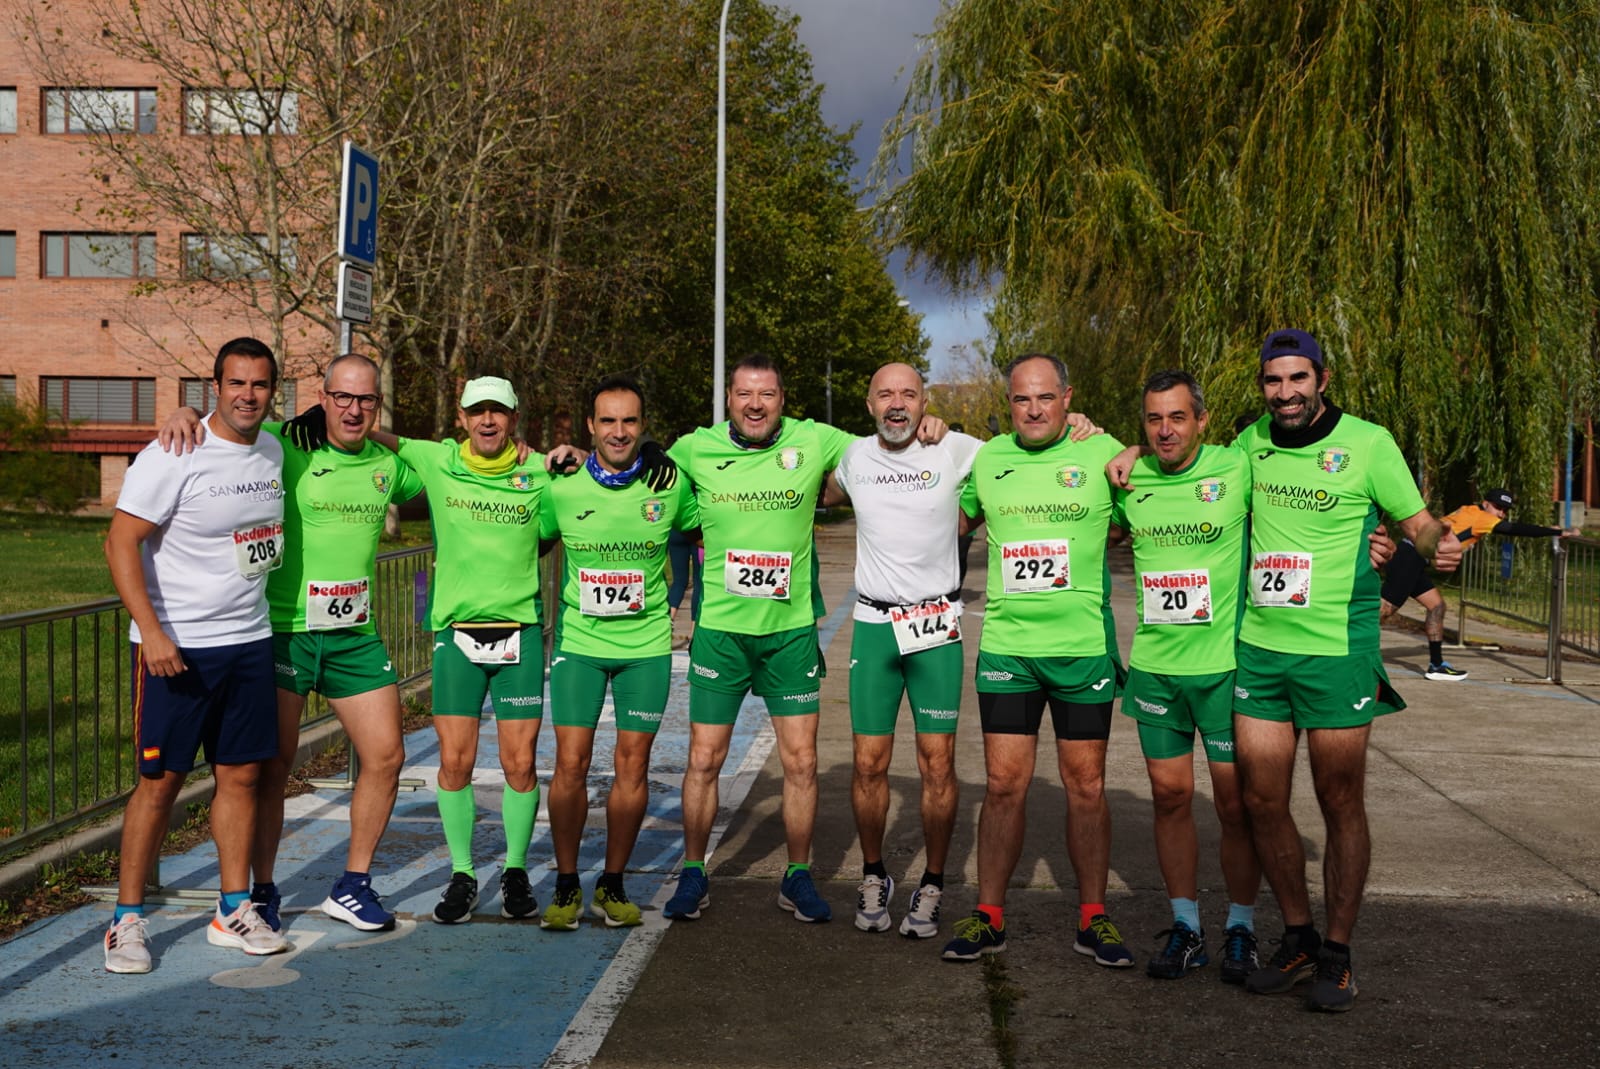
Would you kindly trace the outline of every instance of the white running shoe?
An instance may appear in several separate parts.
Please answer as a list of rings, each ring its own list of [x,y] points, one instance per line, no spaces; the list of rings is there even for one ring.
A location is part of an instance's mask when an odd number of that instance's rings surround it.
[[[230,914],[222,915],[220,901],[216,914],[207,929],[207,940],[213,945],[239,949],[250,955],[268,955],[286,951],[290,945],[281,933],[273,931],[257,912],[255,903],[247,900]]]
[[[142,915],[130,913],[108,928],[104,939],[105,967],[109,972],[123,974],[137,974],[151,972],[152,960],[147,945],[146,921]]]
[[[858,906],[855,917],[855,926],[863,932],[879,932],[888,930],[892,923],[888,909],[895,885],[892,877],[880,877],[868,874],[858,886]]]
[[[911,938],[933,938],[938,934],[942,889],[930,884],[919,886],[912,896],[908,910],[899,927],[900,935]]]

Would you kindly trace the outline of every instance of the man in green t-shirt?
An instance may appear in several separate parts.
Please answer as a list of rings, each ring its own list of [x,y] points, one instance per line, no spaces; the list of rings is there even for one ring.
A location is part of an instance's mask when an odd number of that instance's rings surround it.
[[[813,517],[821,483],[855,437],[831,426],[785,418],[782,374],[769,357],[752,353],[732,367],[728,392],[729,420],[678,438],[669,454],[693,486],[700,513],[705,551],[703,604],[690,655],[690,752],[683,787],[685,860],[676,891],[663,910],[669,920],[694,920],[709,902],[705,860],[718,802],[718,779],[744,697],[751,692],[765,699],[784,770],[783,811],[789,862],[779,890],[778,905],[803,922],[827,921],[832,911],[816,890],[808,867],[817,802],[816,733],[823,670],[813,606]]]
[[[1230,900],[1220,978],[1239,984],[1258,966],[1253,914],[1261,873],[1247,824],[1235,766],[1232,715],[1236,641],[1250,500],[1249,460],[1244,451],[1201,444],[1209,418],[1200,385],[1187,371],[1168,370],[1155,373],[1143,387],[1143,422],[1150,453],[1133,464],[1128,489],[1118,489],[1113,522],[1130,533],[1134,559],[1135,607],[1139,614],[1121,710],[1136,721],[1152,789],[1156,851],[1174,916],[1162,947],[1147,963],[1147,973],[1156,978],[1179,978],[1209,962],[1200,918],[1197,833],[1193,815],[1195,734],[1201,736],[1221,831],[1220,860]]]
[[[1072,390],[1061,360],[1038,352],[1016,359],[1007,370],[1014,434],[988,441],[978,453],[960,503],[970,523],[987,522],[989,555],[987,605],[980,641],[976,683],[983,730],[987,784],[978,831],[979,902],[972,916],[958,922],[943,955],[946,960],[967,961],[1005,949],[1005,890],[1021,853],[1028,789],[1034,773],[1039,729],[1048,704],[1056,738],[1056,754],[1067,797],[1067,843],[1081,898],[1075,949],[1106,966],[1125,967],[1134,963],[1103,903],[1109,864],[1110,818],[1104,791],[1104,770],[1112,707],[1124,675],[1116,650],[1106,555],[1113,501],[1104,466],[1123,446],[1105,434],[1074,443],[1066,430]]]
[[[699,515],[687,479],[659,493],[646,484],[640,451],[644,430],[643,393],[632,379],[616,376],[601,380],[591,391],[588,425],[594,448],[580,473],[553,481],[541,504],[541,538],[562,540],[565,564],[561,604],[549,674],[556,755],[548,802],[557,873],[555,892],[540,921],[545,929],[576,930],[582,905],[577,858],[588,811],[587,786],[595,735],[609,684],[616,728],[611,786],[607,798],[605,862],[594,888],[590,911],[611,928],[641,924],[641,910],[626,896],[623,874],[641,826],[648,799],[647,772],[652,745],[663,717],[670,686],[672,633],[664,571],[670,531],[696,529]]]
[[[1352,1009],[1357,992],[1349,947],[1368,871],[1370,844],[1364,801],[1365,757],[1372,719],[1405,706],[1389,684],[1379,649],[1380,580],[1367,555],[1368,536],[1386,512],[1423,557],[1445,571],[1459,564],[1460,544],[1426,510],[1398,447],[1386,429],[1346,414],[1324,396],[1330,378],[1319,344],[1304,330],[1270,331],[1262,347],[1259,379],[1268,413],[1241,434],[1237,445],[1250,455],[1252,486],[1249,598],[1241,627],[1234,701],[1236,756],[1258,855],[1282,912],[1286,931],[1273,958],[1245,980],[1253,993],[1283,993],[1310,979],[1309,1008],[1337,1012]],[[1314,928],[1305,875],[1304,847],[1290,808],[1295,753],[1300,732],[1306,733],[1313,783],[1327,832],[1323,869],[1327,920],[1326,939]]]
[[[392,930],[395,921],[371,886],[370,867],[394,806],[404,754],[397,676],[372,618],[375,560],[388,506],[414,498],[423,488],[413,471],[391,452],[369,441],[381,402],[378,367],[366,356],[346,353],[327,367],[319,403],[327,440],[311,451],[286,446],[282,452],[285,500],[283,565],[268,574],[266,591],[273,636],[279,753],[264,763],[258,783],[251,894],[258,913],[274,931],[281,930],[281,897],[273,876],[284,819],[284,792],[298,746],[300,721],[311,690],[324,694],[353,746],[360,768],[350,802],[350,835],[345,869],[322,904],[324,912],[361,930]],[[201,436],[199,413],[184,407],[176,412],[160,436],[178,449]],[[266,424],[267,433],[278,434],[282,425]]]

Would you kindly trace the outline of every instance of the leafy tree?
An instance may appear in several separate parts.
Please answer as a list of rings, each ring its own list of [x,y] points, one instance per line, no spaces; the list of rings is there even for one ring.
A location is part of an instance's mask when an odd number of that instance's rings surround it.
[[[52,446],[64,440],[65,425],[55,420],[43,407],[31,403],[0,402],[0,501],[12,508],[32,510],[38,509],[61,514],[74,512],[85,498],[98,490],[98,478],[95,467],[76,454],[52,451]]]
[[[1218,421],[1258,407],[1253,383],[1259,339],[1270,328],[1298,324],[1318,335],[1330,357],[1338,403],[1389,427],[1440,497],[1463,498],[1469,486],[1508,482],[1534,497],[1545,487],[1567,413],[1593,411],[1596,367],[1596,40],[1600,5],[1588,0],[1457,5],[1435,0],[1324,0],[1295,4],[1195,0],[1149,5],[1119,0],[960,0],[944,9],[878,160],[878,180],[888,186],[900,148],[910,144],[910,174],[880,201],[879,231],[910,249],[925,268],[960,285],[999,275],[995,354],[1002,360],[1031,345],[1063,350],[1083,399],[1108,427],[1133,434],[1139,380],[1158,366],[1186,366],[1207,382]]]

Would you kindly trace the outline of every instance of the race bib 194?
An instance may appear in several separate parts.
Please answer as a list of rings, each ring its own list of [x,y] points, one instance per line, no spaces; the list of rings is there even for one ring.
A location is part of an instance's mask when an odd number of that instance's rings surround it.
[[[1144,572],[1141,577],[1143,623],[1164,625],[1208,623],[1212,617],[1212,608],[1208,569],[1183,571]]]
[[[743,597],[770,599],[788,599],[791,585],[792,553],[786,553],[730,549],[725,554],[724,587],[728,593]]]
[[[890,609],[891,623],[899,651],[902,656],[961,641],[960,608],[947,598],[939,598],[911,606],[896,606]]]
[[[255,579],[282,565],[284,541],[284,528],[280,521],[245,529],[239,529],[232,532],[232,537],[238,569],[241,576],[247,579]]]
[[[1007,594],[1070,589],[1069,544],[1065,539],[1014,543],[1006,543],[1001,546],[1001,563],[1003,571],[1002,591]]]
[[[583,615],[609,617],[637,614],[644,610],[644,572],[637,570],[594,570],[579,568],[580,610]]]
[[[306,591],[306,624],[308,630],[323,630],[349,627],[368,622],[370,615],[370,584],[367,578],[333,582],[308,580]]]
[[[1252,559],[1250,584],[1252,603],[1258,607],[1307,607],[1310,603],[1309,597],[1312,572],[1312,555],[1303,553],[1256,553]]]

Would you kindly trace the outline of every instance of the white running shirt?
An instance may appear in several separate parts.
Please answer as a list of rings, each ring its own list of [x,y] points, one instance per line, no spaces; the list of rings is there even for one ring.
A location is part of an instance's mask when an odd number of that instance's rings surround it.
[[[158,526],[140,547],[144,579],[158,618],[178,646],[202,648],[238,644],[271,636],[265,592],[267,573],[283,561],[283,521],[282,448],[276,437],[262,433],[251,447],[226,441],[212,430],[212,414],[206,415],[207,435],[199,448],[177,457],[152,441],[128,469],[116,508]],[[130,623],[130,641],[141,642],[138,626]]]
[[[885,449],[877,435],[859,439],[848,447],[833,476],[852,500],[857,524],[856,592],[861,596],[893,605],[912,605],[951,594],[959,584],[958,537],[960,486],[969,474],[981,441],[954,431],[935,446],[914,441],[898,452]],[[888,613],[858,602],[854,610],[855,620],[872,623],[889,622]]]

